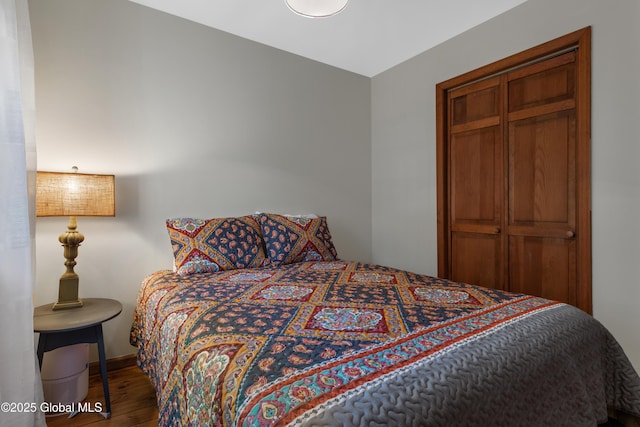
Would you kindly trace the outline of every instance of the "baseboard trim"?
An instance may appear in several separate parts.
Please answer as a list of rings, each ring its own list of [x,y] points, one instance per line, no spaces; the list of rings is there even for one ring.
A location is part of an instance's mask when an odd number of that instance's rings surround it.
[[[107,371],[110,371],[132,366],[135,366],[137,359],[136,354],[130,354],[132,355],[127,355],[109,359],[106,360]],[[100,374],[100,366],[99,361],[89,363],[89,375]]]

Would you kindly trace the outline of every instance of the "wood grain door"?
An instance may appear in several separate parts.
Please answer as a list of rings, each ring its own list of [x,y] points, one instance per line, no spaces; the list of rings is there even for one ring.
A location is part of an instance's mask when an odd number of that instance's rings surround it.
[[[572,51],[551,59],[508,73],[508,136],[507,140],[508,162],[508,256],[509,290],[541,296],[577,305],[576,188],[576,53]]]
[[[503,111],[503,78],[498,77],[483,81],[452,91],[449,98],[450,118],[450,138],[449,142],[450,158],[450,187],[451,259],[449,277],[457,281],[478,284],[482,286],[504,288],[504,242],[502,234],[504,211]]]
[[[438,136],[438,225],[439,275],[453,280],[535,295],[568,303],[591,313],[590,136],[590,29],[586,28],[514,56],[442,83],[437,86]]]

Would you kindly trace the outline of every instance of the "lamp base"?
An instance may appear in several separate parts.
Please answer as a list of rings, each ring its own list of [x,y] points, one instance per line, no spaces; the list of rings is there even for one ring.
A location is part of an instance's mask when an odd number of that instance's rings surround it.
[[[52,309],[53,311],[75,308],[79,308],[83,306],[83,302],[79,299],[75,301],[59,301],[53,304]]]
[[[76,274],[70,275],[67,274],[60,278],[58,302],[53,305],[52,310],[59,310],[83,307],[82,301],[78,297],[79,280]]]

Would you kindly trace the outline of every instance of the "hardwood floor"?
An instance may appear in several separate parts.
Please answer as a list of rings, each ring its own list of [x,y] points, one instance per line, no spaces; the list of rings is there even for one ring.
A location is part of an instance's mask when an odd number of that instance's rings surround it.
[[[99,413],[81,413],[70,419],[67,415],[50,416],[46,418],[48,427],[66,426],[84,426],[88,425],[97,427],[108,426],[128,427],[141,426],[157,426],[158,420],[158,412],[154,389],[148,379],[136,365],[108,371],[112,416],[108,419],[104,419]],[[88,394],[85,402],[93,404],[100,402],[104,407],[104,398],[101,378],[99,373],[90,375]]]

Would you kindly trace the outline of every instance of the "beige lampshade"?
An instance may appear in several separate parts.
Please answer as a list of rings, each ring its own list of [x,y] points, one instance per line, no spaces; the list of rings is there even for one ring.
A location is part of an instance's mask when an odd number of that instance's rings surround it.
[[[36,191],[36,216],[40,217],[51,216],[115,216],[115,182],[114,175],[104,175],[73,173],[45,172],[37,172]]]

